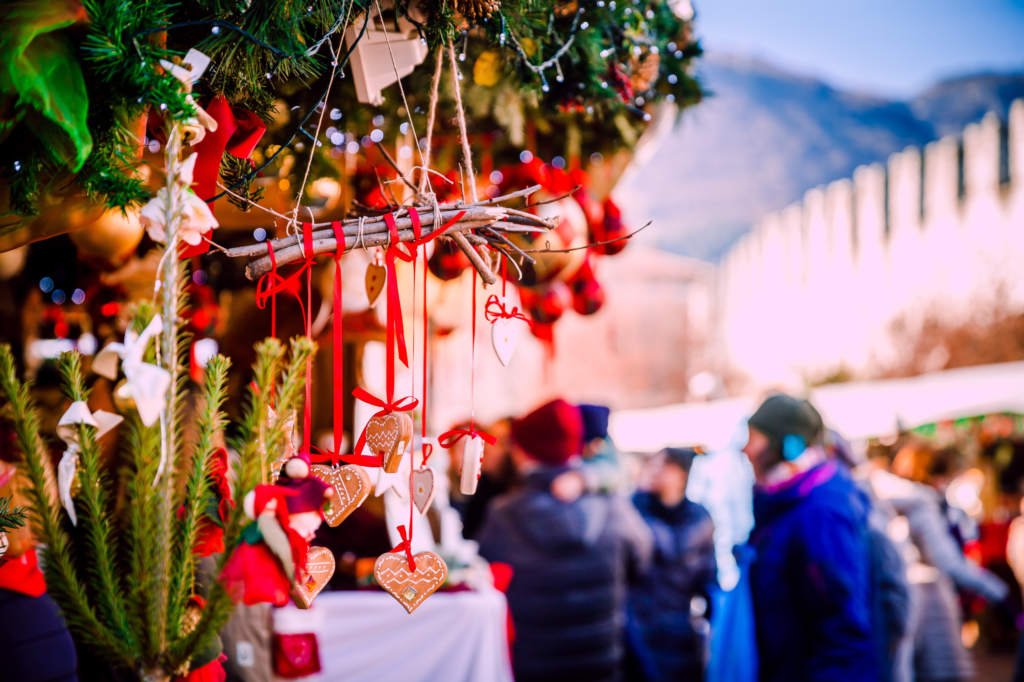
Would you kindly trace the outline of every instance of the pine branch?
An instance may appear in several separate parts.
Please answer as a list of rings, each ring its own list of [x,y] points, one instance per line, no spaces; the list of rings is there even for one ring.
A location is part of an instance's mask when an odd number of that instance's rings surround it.
[[[209,460],[216,450],[215,438],[222,429],[225,421],[225,415],[221,408],[227,396],[226,385],[231,360],[219,355],[210,360],[206,370],[204,390],[197,418],[198,438],[189,461],[184,465],[190,471],[186,487],[183,518],[178,522],[175,534],[175,547],[172,557],[172,573],[167,624],[167,638],[172,641],[178,638],[186,603],[193,591],[195,572],[194,550],[203,513],[211,501],[211,481],[209,475]]]
[[[0,532],[4,532],[13,530],[23,527],[27,521],[28,516],[26,510],[20,507],[15,507],[11,510],[9,506],[11,498],[0,498]]]
[[[11,405],[16,439],[15,445],[25,459],[20,473],[28,479],[25,489],[29,504],[28,513],[34,534],[43,541],[40,551],[49,592],[61,608],[68,625],[79,641],[116,665],[130,666],[133,660],[132,653],[97,616],[89,600],[84,587],[77,576],[69,539],[59,518],[60,510],[48,494],[54,483],[52,473],[48,472],[45,463],[48,453],[39,433],[39,418],[29,391],[29,384],[17,380],[15,360],[9,346],[0,344],[0,389]]]
[[[110,481],[101,466],[99,445],[96,441],[94,427],[78,423],[75,427],[80,448],[79,463],[80,491],[78,495],[79,518],[82,546],[87,558],[84,562],[85,573],[90,579],[90,592],[99,614],[126,648],[134,653],[138,649],[128,618],[122,592],[122,585],[116,565],[116,544],[112,533],[113,527],[108,509]],[[82,377],[80,352],[72,351],[60,355],[57,365],[61,374],[64,391],[69,400],[87,402],[89,395]]]
[[[125,543],[128,548],[127,597],[132,622],[141,625],[137,634],[140,641],[141,661],[151,664],[157,660],[160,650],[160,629],[155,614],[154,594],[158,587],[157,569],[160,550],[157,531],[159,507],[158,493],[152,486],[159,464],[160,433],[158,427],[145,427],[136,412],[127,416],[124,431],[125,448],[131,469],[126,487],[127,499],[127,524],[125,530]]]
[[[257,360],[254,366],[254,371],[260,391],[250,393],[250,405],[240,437],[250,436],[244,441],[236,440],[241,457],[236,470],[235,499],[239,501],[232,515],[229,527],[225,532],[225,546],[233,549],[237,543],[238,533],[244,518],[242,499],[258,483],[261,470],[259,448],[255,436],[258,432],[258,419],[265,414],[269,401],[270,391],[283,351],[277,339],[268,339],[257,345]],[[188,652],[194,652],[203,640],[221,629],[233,611],[233,603],[219,580],[214,580],[211,586],[201,620],[191,634],[171,646],[169,657],[172,665],[188,660]],[[293,405],[304,389],[306,365],[316,351],[316,344],[305,337],[296,337],[291,341],[292,351],[288,368],[283,381],[278,406]],[[230,554],[230,550],[221,556],[217,569],[218,576]]]

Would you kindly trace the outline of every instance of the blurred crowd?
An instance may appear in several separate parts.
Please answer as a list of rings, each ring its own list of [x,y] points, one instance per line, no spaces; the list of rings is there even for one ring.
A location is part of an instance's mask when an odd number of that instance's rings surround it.
[[[708,458],[696,449],[669,448],[646,458],[618,452],[608,434],[609,409],[554,400],[522,418],[501,421],[488,429],[498,440],[487,448],[478,493],[459,502],[466,537],[478,540],[484,558],[511,565],[514,572],[507,594],[514,631],[512,655],[516,680],[709,680],[713,682],[882,681],[891,682],[971,680],[976,671],[969,647],[977,640],[977,621],[986,619],[996,630],[1017,633],[1021,614],[1019,585],[1008,570],[1000,577],[980,565],[977,524],[963,509],[947,502],[963,468],[960,452],[904,436],[887,457],[870,457],[827,428],[810,402],[783,394],[770,395],[749,418],[739,446],[746,458],[732,460],[713,486],[728,482],[751,488],[752,526],[745,542],[728,517],[717,530],[711,514],[688,493],[694,463]],[[1024,520],[1011,523],[1005,558],[1017,575],[1024,579]],[[719,583],[722,543],[724,535],[734,576]]]

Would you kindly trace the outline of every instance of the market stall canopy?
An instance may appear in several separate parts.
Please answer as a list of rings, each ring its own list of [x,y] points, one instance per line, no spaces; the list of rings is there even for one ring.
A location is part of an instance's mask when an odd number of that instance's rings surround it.
[[[1024,413],[1024,362],[1012,362],[941,371],[910,378],[847,383],[819,387],[811,392],[811,399],[827,423],[851,440],[889,435],[899,431],[941,421],[1002,412]]]
[[[940,421],[1004,412],[1024,413],[1024,361],[940,371],[911,378],[842,383],[818,387],[811,391],[810,400],[821,413],[825,423],[851,440],[881,437]],[[756,408],[756,399],[747,397],[696,403],[675,404],[656,408],[618,411],[612,414],[609,431],[620,450],[635,452],[654,452],[665,447],[701,446],[712,451],[728,445],[740,423]]]
[[[616,411],[610,416],[609,432],[619,450],[631,452],[655,452],[666,447],[678,447],[699,446],[709,450],[721,449],[728,445],[741,421],[745,419],[756,406],[754,398],[744,397],[697,403],[681,403],[656,408]]]

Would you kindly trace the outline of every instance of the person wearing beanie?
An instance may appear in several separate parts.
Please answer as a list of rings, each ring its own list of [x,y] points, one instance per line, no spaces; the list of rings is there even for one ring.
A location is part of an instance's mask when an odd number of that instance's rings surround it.
[[[647,682],[699,682],[704,677],[709,591],[717,582],[717,567],[713,537],[714,525],[709,514],[702,506],[686,499],[686,490],[689,473],[696,451],[689,448],[668,448],[649,460],[650,475],[648,489],[638,491],[633,498],[634,504],[651,530],[654,540],[654,550],[651,570],[630,588],[627,629],[629,679]]]
[[[627,579],[646,568],[651,546],[650,532],[626,499],[615,496],[595,495],[582,491],[566,503],[551,493],[551,482],[577,465],[583,438],[583,422],[578,408],[556,399],[511,424],[511,455],[523,479],[523,485],[509,494],[498,497],[490,508],[479,536],[480,554],[489,561],[510,563],[515,571],[506,593],[515,631],[512,654],[515,677],[522,682],[573,681],[615,682],[623,679],[623,628]]]
[[[880,677],[872,628],[871,563],[867,524],[869,500],[850,480],[842,466],[826,456],[822,446],[823,419],[809,402],[783,394],[769,396],[749,419],[749,440],[744,449],[752,464],[756,480],[753,499],[755,523],[749,542],[756,554],[750,573],[761,682],[866,682]]]
[[[582,490],[597,493],[623,493],[628,483],[628,477],[622,466],[619,454],[608,433],[610,410],[607,406],[582,404],[578,407],[581,416],[583,429],[581,450],[582,466],[558,479],[553,482],[553,492],[561,499],[568,501],[566,496]],[[578,481],[565,480],[571,477],[578,477]]]

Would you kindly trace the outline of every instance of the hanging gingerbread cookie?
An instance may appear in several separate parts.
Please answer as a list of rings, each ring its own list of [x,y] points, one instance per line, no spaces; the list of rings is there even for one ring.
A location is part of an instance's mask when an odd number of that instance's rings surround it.
[[[346,465],[335,467],[324,465],[314,465],[310,471],[310,475],[331,486],[327,496],[327,502],[324,513],[329,526],[336,527],[363,503],[371,491],[372,483],[365,469],[357,465]]]

